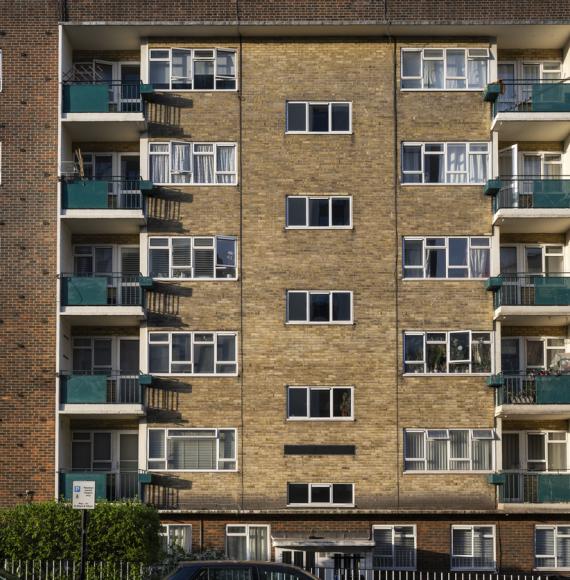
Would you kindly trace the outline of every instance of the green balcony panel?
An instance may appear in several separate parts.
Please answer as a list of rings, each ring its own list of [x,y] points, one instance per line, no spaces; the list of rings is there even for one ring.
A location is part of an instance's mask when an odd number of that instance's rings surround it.
[[[154,92],[154,88],[152,84],[141,84],[140,87],[140,94],[142,95],[146,95],[151,94]]]
[[[73,481],[95,481],[95,490],[96,500],[107,500],[107,473],[81,472],[60,473],[60,494],[67,500],[71,501],[73,490]]]
[[[533,180],[533,206],[536,208],[570,208],[570,180],[547,179],[549,180]]]
[[[488,475],[488,483],[492,485],[504,485],[505,483],[506,478],[504,474],[497,473],[493,473],[493,474]]]
[[[501,288],[503,283],[503,281],[501,277],[491,277],[485,281],[485,289],[488,291],[495,291]]]
[[[107,279],[104,277],[64,277],[62,280],[62,304],[65,306],[100,306],[107,305]]]
[[[152,288],[153,284],[153,278],[149,276],[140,276],[139,279],[139,284],[141,288],[143,288],[147,289]]]
[[[502,186],[502,183],[500,179],[490,179],[492,180],[487,180],[486,184],[484,188],[484,194],[488,196],[495,196],[500,190]]]
[[[570,502],[570,475],[566,474],[540,474],[538,478],[538,502],[543,503],[553,503]]]
[[[62,205],[64,209],[107,209],[108,205],[108,195],[109,185],[107,181],[81,180],[62,184],[62,195],[63,193]]]
[[[67,84],[63,86],[63,113],[102,113],[109,112],[109,87],[104,84]]]
[[[488,387],[500,387],[504,385],[504,380],[503,376],[499,374],[495,374],[488,377],[486,382]]]
[[[68,404],[103,404],[107,402],[107,375],[72,375],[65,377],[63,383],[62,402]]]
[[[147,472],[139,472],[138,479],[139,483],[142,484],[151,484],[152,482],[152,474]]]
[[[495,102],[501,93],[501,87],[500,83],[491,83],[486,86],[483,94],[483,98],[485,102]]]
[[[535,288],[535,305],[561,305],[563,306],[570,305],[570,277],[554,276],[550,276],[542,277],[538,276],[533,279]]]
[[[139,183],[139,188],[141,192],[148,192],[152,191],[153,187],[153,182],[150,180],[141,180]]]
[[[148,386],[152,385],[152,381],[153,379],[152,375],[148,374],[141,374],[139,377],[139,384],[143,386]]]
[[[537,404],[570,404],[570,375],[562,375],[558,376],[536,376],[535,380],[536,384],[536,398]]]
[[[532,93],[531,108],[532,112],[570,112],[570,84],[564,83],[545,83],[541,84],[532,84]]]

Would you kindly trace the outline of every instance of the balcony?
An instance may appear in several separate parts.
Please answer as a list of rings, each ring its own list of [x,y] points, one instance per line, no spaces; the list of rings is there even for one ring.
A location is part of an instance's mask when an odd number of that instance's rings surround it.
[[[120,273],[100,273],[95,275],[61,274],[61,314],[67,318],[71,323],[87,325],[137,325],[144,317],[144,287],[147,279],[139,275],[127,275]]]
[[[493,196],[494,223],[501,226],[502,233],[563,233],[570,229],[570,177],[566,176],[549,177],[531,176],[514,176],[507,179],[501,179]]]
[[[71,231],[77,233],[138,233],[141,226],[145,224],[145,197],[152,189],[152,182],[140,179],[125,179],[121,177],[114,177],[107,179],[85,179],[73,178],[63,180],[61,184],[61,195],[62,218]]]
[[[501,377],[500,385],[496,389],[496,415],[507,418],[526,419],[535,419],[539,420],[546,419],[570,419],[570,375],[542,374],[535,374],[531,372],[525,373],[504,373]]]
[[[150,482],[150,476],[147,472],[141,471],[81,471],[63,471],[59,473],[59,488],[60,496],[67,501],[72,501],[73,481],[91,481],[95,482],[95,490],[96,500],[103,500],[112,501],[138,498],[143,500],[143,485]]]
[[[111,415],[130,416],[134,417],[144,415],[145,396],[145,386],[151,383],[150,375],[128,374],[96,374],[74,373],[60,376],[60,410],[62,414],[73,415]]]
[[[502,477],[502,484],[498,486],[499,490],[499,503],[508,504],[558,504],[570,502],[570,473],[564,472],[535,473],[531,472],[503,472]]]
[[[500,89],[493,91],[487,90],[488,98],[497,97],[493,104],[493,118],[492,131],[498,131],[501,141],[560,141],[565,139],[570,131],[570,83],[564,80],[526,79],[522,81],[500,81],[494,85],[499,85]]]
[[[568,324],[570,320],[570,274],[566,273],[513,273],[491,278],[486,282],[487,289],[494,292],[495,319],[500,320],[506,324],[513,326],[529,325],[534,326],[542,324],[547,326]]]
[[[88,81],[80,80],[70,80],[62,83],[62,122],[73,140],[94,141],[134,140],[139,138],[139,133],[146,128],[144,113],[144,103],[142,95],[152,92],[152,87],[144,85],[137,81],[132,82],[108,80]],[[120,131],[120,136],[115,134]]]

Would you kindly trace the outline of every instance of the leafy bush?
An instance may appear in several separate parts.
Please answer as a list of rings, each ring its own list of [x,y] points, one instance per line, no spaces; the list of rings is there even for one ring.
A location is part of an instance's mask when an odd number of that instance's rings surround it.
[[[73,509],[69,503],[45,502],[20,505],[14,508],[0,509],[0,558],[15,560],[80,560],[81,527],[81,512]],[[128,502],[98,503],[95,509],[89,512],[87,531],[87,560],[107,562],[118,561],[134,562],[149,565],[158,561],[160,557],[159,538],[159,517],[155,508],[139,502]]]

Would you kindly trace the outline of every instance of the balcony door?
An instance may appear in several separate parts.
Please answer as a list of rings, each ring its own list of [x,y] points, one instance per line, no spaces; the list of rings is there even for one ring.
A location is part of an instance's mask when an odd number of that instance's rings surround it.
[[[119,77],[121,82],[120,89],[120,98],[119,107],[121,112],[138,112],[141,110],[140,97],[140,65],[137,63],[119,63]]]
[[[126,498],[133,498],[139,495],[138,476],[138,433],[134,432],[118,432],[117,464],[118,468],[117,487],[117,497]]]
[[[499,150],[499,176],[504,183],[499,194],[501,196],[499,208],[519,208],[518,187],[518,147],[515,143],[514,145]]]
[[[503,373],[508,374],[514,374],[521,371],[521,363],[520,342],[518,338],[502,338],[501,343],[501,368]]]
[[[119,403],[127,404],[131,403],[142,403],[140,395],[139,374],[140,365],[139,362],[139,340],[135,338],[121,338],[119,341],[119,378],[117,395]]]
[[[138,209],[142,208],[140,187],[139,183],[140,177],[140,158],[138,154],[119,154],[119,171],[120,178],[118,192],[118,197],[116,200],[116,207],[123,209]]]
[[[498,108],[498,112],[515,110],[517,101],[516,94],[516,89],[514,84],[515,78],[515,62],[498,62],[498,80],[503,81],[503,93],[501,94],[497,103]]]

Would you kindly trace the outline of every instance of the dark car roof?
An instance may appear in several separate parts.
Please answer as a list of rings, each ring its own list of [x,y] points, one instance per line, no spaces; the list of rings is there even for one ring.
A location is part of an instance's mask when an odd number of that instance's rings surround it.
[[[303,569],[295,566],[278,562],[260,561],[249,561],[227,560],[207,560],[203,561],[180,561],[177,569],[184,568],[208,567],[221,566],[244,567],[261,566],[265,567],[278,568],[284,570],[291,570],[291,572],[300,573],[310,578],[314,578],[318,580],[315,576]]]

